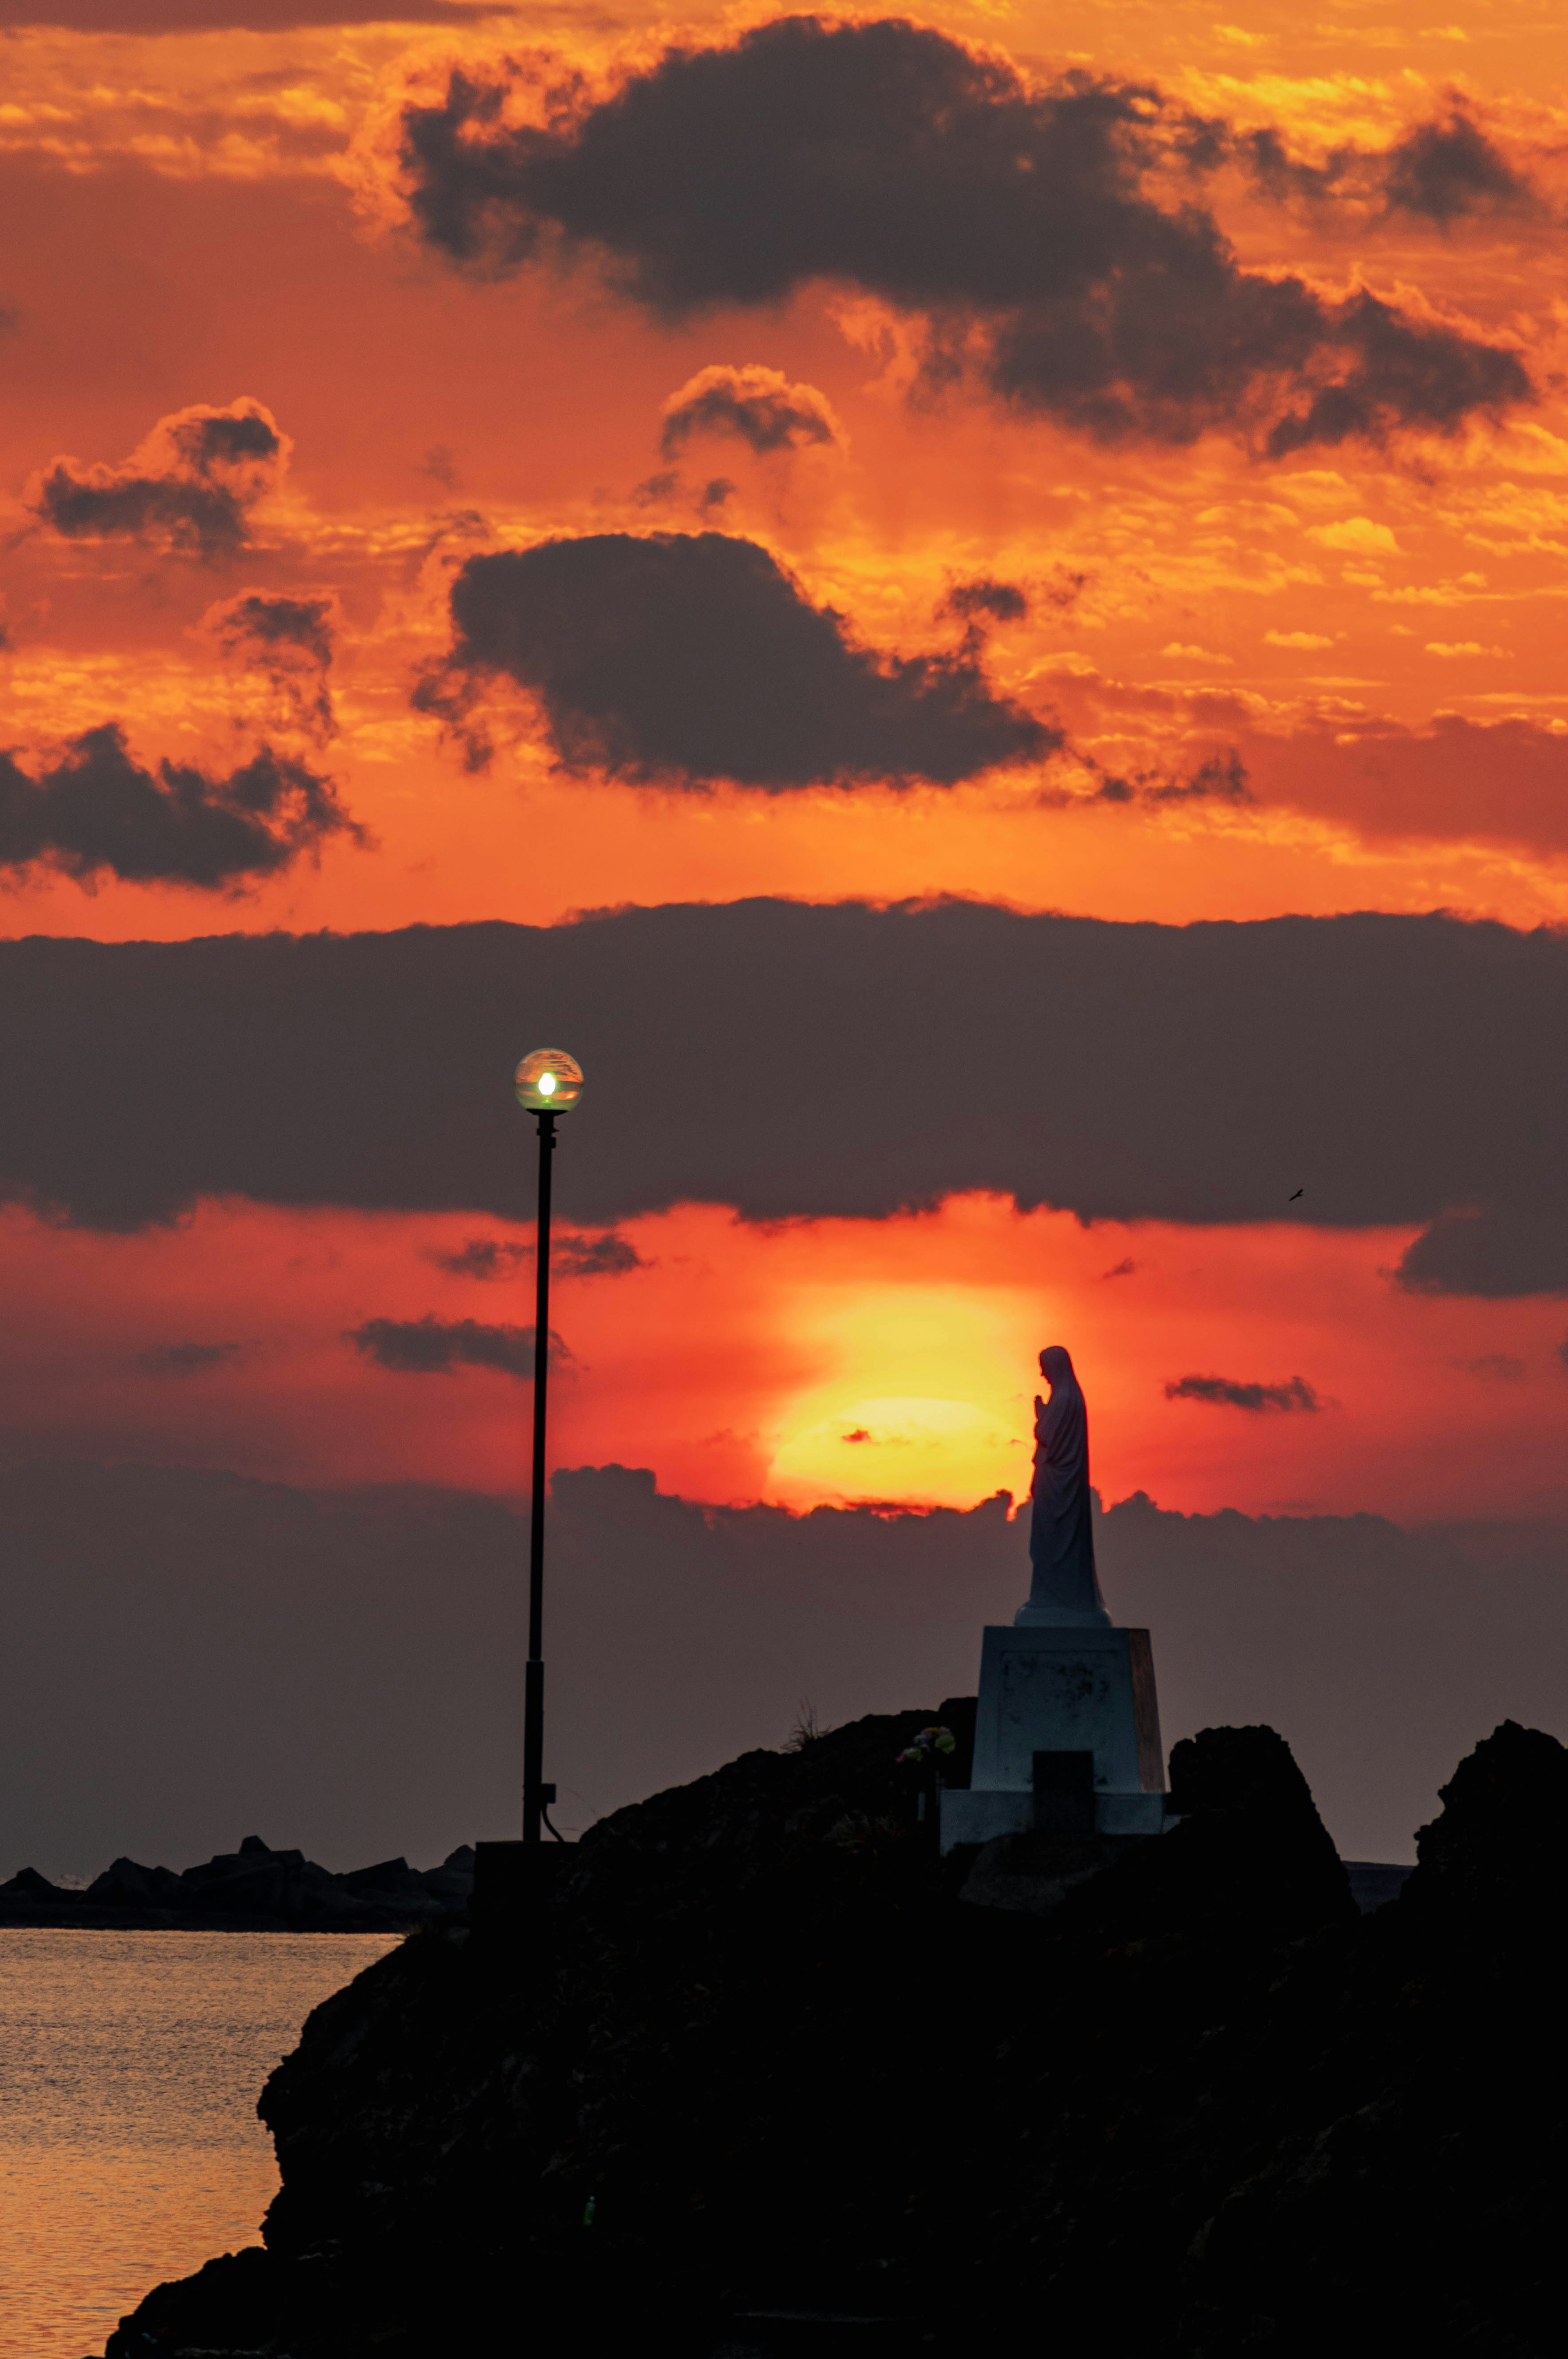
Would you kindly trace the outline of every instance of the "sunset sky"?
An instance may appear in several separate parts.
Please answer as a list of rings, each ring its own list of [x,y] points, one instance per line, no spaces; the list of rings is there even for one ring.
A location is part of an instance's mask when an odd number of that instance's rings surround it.
[[[555,1039],[589,1069],[561,1146],[555,1463],[637,1465],[694,1501],[943,1503],[1025,1491],[1035,1353],[1065,1342],[1088,1394],[1098,1487],[1177,1510],[1465,1519],[1568,1514],[1564,1051],[1568,1047],[1568,406],[1562,281],[1568,120],[1560,20],[1529,1],[1324,0],[1317,9],[978,1],[892,16],[426,4],[390,22],[365,0],[5,0],[0,6],[0,444],[6,722],[0,776],[5,1118],[0,1418],[7,1457],[127,1459],[319,1486],[415,1480],[515,1496],[525,1467],[533,1125],[508,1103],[511,1060]],[[372,948],[243,959],[211,937],[389,936]]]

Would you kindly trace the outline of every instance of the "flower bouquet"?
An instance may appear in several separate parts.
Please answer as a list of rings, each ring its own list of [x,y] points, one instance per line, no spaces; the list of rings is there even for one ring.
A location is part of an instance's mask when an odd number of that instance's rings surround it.
[[[947,1727],[933,1723],[919,1731],[895,1758],[895,1767],[919,1775],[915,1823],[935,1828],[939,1818],[938,1790],[942,1783],[942,1761],[956,1752],[956,1738]]]

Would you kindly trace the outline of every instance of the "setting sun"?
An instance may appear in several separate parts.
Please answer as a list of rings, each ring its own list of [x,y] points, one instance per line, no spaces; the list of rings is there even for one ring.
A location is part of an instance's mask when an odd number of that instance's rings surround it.
[[[889,1499],[962,1506],[1003,1487],[1020,1494],[1028,1487],[1030,1396],[1023,1388],[1035,1353],[1027,1300],[998,1289],[881,1286],[836,1289],[798,1302],[791,1323],[793,1341],[836,1363],[831,1378],[798,1397],[786,1410],[768,1475],[768,1495],[794,1506],[830,1499]]]

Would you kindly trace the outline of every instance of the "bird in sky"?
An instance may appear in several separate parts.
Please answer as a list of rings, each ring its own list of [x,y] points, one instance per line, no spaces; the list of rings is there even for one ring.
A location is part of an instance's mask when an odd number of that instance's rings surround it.
[[[1288,1201],[1294,1201],[1298,1200],[1305,1191],[1302,1189],[1297,1189]]]

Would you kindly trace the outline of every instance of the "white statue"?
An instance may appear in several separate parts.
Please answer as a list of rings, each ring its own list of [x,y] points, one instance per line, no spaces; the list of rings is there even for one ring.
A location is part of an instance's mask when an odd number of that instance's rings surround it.
[[[1030,1546],[1033,1577],[1029,1601],[1015,1616],[1015,1623],[1109,1626],[1110,1619],[1098,1586],[1095,1562],[1091,1513],[1087,1405],[1065,1348],[1052,1345],[1040,1353],[1040,1370],[1050,1389],[1048,1401],[1035,1397],[1035,1442]]]

